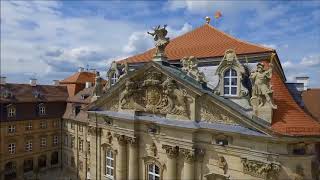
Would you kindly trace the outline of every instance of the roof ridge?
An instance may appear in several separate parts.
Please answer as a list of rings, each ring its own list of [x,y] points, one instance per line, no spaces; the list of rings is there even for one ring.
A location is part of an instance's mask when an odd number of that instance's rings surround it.
[[[258,47],[266,49],[271,51],[275,51],[275,49],[262,46],[262,45],[257,44],[242,40],[239,38],[233,36],[221,30],[220,30],[209,24],[205,24],[204,26],[206,25],[210,28],[211,28],[216,31],[223,34],[224,35],[237,41],[243,43],[255,46],[259,46]]]

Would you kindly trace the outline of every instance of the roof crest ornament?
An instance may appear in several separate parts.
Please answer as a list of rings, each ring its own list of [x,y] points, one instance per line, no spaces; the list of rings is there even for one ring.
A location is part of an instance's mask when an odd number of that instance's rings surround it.
[[[161,28],[159,24],[158,26],[153,28],[153,32],[146,32],[149,34],[153,36],[154,38],[156,49],[156,51],[153,57],[153,60],[156,61],[162,61],[167,59],[166,55],[165,54],[165,49],[168,44],[169,44],[170,40],[170,38],[166,36],[168,32],[166,29],[167,25],[165,25]]]
[[[205,17],[206,23],[206,24],[210,24],[211,18],[208,16]]]

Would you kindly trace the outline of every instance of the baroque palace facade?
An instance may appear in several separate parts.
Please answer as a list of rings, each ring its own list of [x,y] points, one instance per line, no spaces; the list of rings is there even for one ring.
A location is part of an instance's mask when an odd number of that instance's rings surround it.
[[[320,124],[303,110],[295,101],[285,83],[286,79],[279,59],[275,50],[256,45],[237,39],[214,28],[208,23],[170,41],[167,35],[166,27],[155,27],[149,34],[154,37],[156,47],[145,52],[113,63],[107,73],[107,81],[103,80],[98,73],[79,72],[61,81],[59,87],[69,94],[60,107],[66,106],[64,114],[59,117],[61,121],[58,152],[59,158],[58,165],[66,172],[73,174],[74,179],[114,179],[121,180],[125,179],[168,180],[178,179],[185,180],[201,179],[205,180],[240,179],[248,180],[253,179],[319,179],[320,141]],[[21,160],[14,154],[11,159],[7,156],[10,143],[6,133],[2,133],[1,164],[3,178],[11,179],[8,163],[19,162],[20,166],[9,166],[18,170],[15,177],[21,177]],[[1,124],[2,132],[7,130],[11,121],[7,119]],[[43,152],[34,153],[39,160]],[[1,108],[9,109],[7,104]],[[47,159],[51,151],[47,151]]]

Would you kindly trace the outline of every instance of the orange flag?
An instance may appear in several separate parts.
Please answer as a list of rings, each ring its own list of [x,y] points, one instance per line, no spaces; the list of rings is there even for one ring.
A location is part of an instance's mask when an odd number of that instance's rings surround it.
[[[216,11],[215,16],[214,14],[215,19],[217,19],[221,17],[222,15],[222,13],[220,11]]]

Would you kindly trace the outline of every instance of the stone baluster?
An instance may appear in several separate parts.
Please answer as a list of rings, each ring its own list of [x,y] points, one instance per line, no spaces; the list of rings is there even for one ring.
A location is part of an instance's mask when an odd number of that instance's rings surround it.
[[[127,141],[129,145],[129,168],[128,179],[137,180],[139,179],[139,166],[136,164],[139,162],[138,153],[138,142],[137,138],[129,137],[128,136]]]
[[[183,178],[181,179],[188,180],[193,180],[195,179],[194,168],[194,163],[195,155],[194,150],[181,149],[181,151],[184,157],[184,161]]]
[[[119,180],[126,180],[127,178],[127,143],[126,136],[117,134],[115,135],[118,141],[119,147],[118,153],[118,157],[116,159],[116,179]]]
[[[162,148],[166,151],[167,157],[167,179],[176,179],[176,170],[177,166],[176,164],[178,152],[178,148],[176,145],[176,147],[168,145],[163,145]]]

